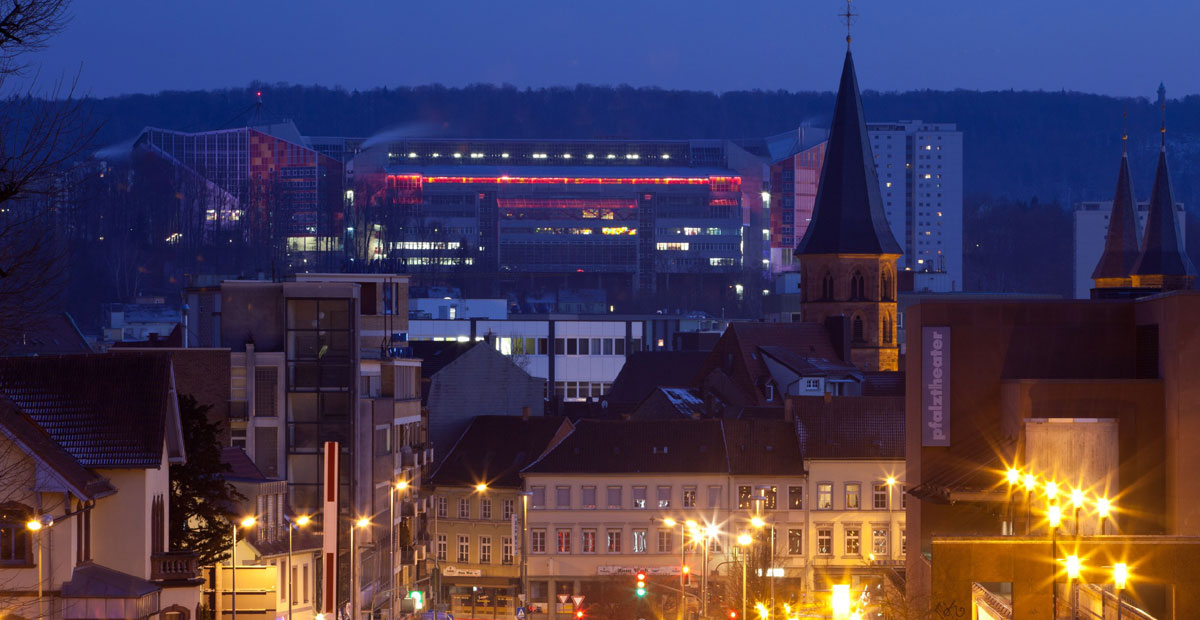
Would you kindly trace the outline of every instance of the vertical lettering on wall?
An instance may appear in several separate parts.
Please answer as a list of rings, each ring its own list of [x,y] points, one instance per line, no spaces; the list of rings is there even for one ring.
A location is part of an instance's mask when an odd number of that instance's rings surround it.
[[[922,333],[922,376],[921,398],[922,414],[922,446],[948,446],[950,442],[950,326],[925,326]]]

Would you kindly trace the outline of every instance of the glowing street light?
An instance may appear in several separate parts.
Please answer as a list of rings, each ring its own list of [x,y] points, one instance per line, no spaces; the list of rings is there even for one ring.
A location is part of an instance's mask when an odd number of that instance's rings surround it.
[[[1061,507],[1056,504],[1049,506],[1047,517],[1051,528],[1058,528],[1061,523]]]
[[[1032,492],[1036,486],[1036,477],[1032,474],[1026,474],[1023,479],[1023,481],[1026,492]]]
[[[671,518],[666,518],[662,520],[663,524],[668,527],[673,527],[677,524],[675,520]]]
[[[409,486],[409,482],[406,480],[401,480],[396,483],[395,488],[396,490],[401,491],[407,490]]]
[[[1078,510],[1081,507],[1085,500],[1084,494],[1081,489],[1076,488],[1071,491],[1070,501],[1074,509]]]
[[[231,579],[231,617],[236,620],[237,614],[237,607],[236,598],[237,594],[236,581],[236,571],[237,561],[236,557],[237,539],[237,530],[239,524],[243,528],[249,529],[256,524],[256,518],[252,515],[244,517],[238,524],[233,525],[233,533],[231,551],[231,569],[230,573]]]
[[[746,546],[752,544],[752,538],[748,533],[743,533],[738,535],[737,539],[737,543],[742,546]]]
[[[756,516],[751,519],[751,525],[756,528],[761,528],[765,526],[765,521],[761,518]]]
[[[1113,579],[1116,589],[1121,590],[1125,589],[1129,574],[1127,564],[1125,563],[1118,563],[1113,566]]]
[[[1067,556],[1065,564],[1068,578],[1073,579],[1078,579],[1080,574],[1081,566],[1080,559],[1076,554]]]
[[[886,484],[890,487],[895,485],[897,481],[895,477],[893,476],[888,476],[886,480]]]
[[[475,485],[475,491],[478,492],[485,492],[488,488],[487,484],[485,483],[479,483]]]
[[[1056,500],[1058,493],[1058,486],[1056,482],[1052,481],[1048,481],[1045,485],[1046,494],[1051,501]]]
[[[851,604],[850,593],[848,584],[833,584],[831,594],[831,604],[833,620],[850,620]]]

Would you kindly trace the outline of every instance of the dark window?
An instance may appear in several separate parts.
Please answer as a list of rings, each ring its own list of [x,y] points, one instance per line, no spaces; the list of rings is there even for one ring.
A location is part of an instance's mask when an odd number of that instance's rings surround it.
[[[832,274],[827,272],[824,277],[822,283],[822,300],[830,300],[834,299],[834,280]]]
[[[865,342],[864,332],[864,323],[861,316],[855,316],[852,323],[852,340],[857,343]]]
[[[860,300],[865,298],[865,280],[862,274],[857,271],[852,275],[850,285],[851,291],[850,298],[853,300]]]
[[[376,283],[363,282],[359,283],[360,287],[360,313],[363,315],[373,315],[377,314],[376,309]]]
[[[578,354],[578,344],[579,340],[573,338],[566,340],[566,347],[567,345],[566,354],[569,355],[574,355]]]
[[[28,521],[32,516],[32,512],[20,507],[14,506],[10,508],[0,509],[0,565],[27,565],[32,563],[30,552],[32,548],[31,539],[31,534],[26,525]]]

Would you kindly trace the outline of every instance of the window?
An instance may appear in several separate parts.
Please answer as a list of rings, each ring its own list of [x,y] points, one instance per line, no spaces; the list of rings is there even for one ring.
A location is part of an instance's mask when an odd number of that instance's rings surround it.
[[[582,507],[585,509],[596,509],[596,486],[584,486],[582,489]]]
[[[906,509],[906,499],[907,493],[901,488],[900,497],[900,509]]]
[[[833,531],[831,527],[823,527],[817,529],[817,554],[822,555],[832,555],[832,533]]]
[[[288,593],[288,597],[293,605],[298,603],[297,594],[296,582],[298,579],[299,567],[294,565],[290,567],[291,578],[290,589],[284,590]]]
[[[761,487],[761,495],[766,498],[764,508],[767,510],[772,510],[776,509],[777,491],[777,487],[773,486]]]
[[[622,533],[621,530],[610,530],[612,529],[606,531],[607,537],[607,553],[621,553],[621,537]]]
[[[788,529],[788,553],[792,555],[803,555],[803,530],[799,529]]]
[[[820,379],[812,378],[806,378],[805,381],[805,391],[818,391],[820,388]]]
[[[819,483],[817,487],[818,492],[817,509],[822,510],[828,510],[832,509],[832,483]]]
[[[582,532],[582,553],[596,553],[596,530],[592,529],[584,529]]]
[[[861,316],[854,316],[852,323],[852,342],[861,343],[865,342],[865,332],[863,320]]]
[[[633,529],[633,553],[646,553],[647,549],[647,530],[643,529]]]
[[[564,486],[556,487],[556,508],[562,509],[571,507],[570,502],[570,487]]]
[[[542,529],[537,529],[530,532],[530,539],[531,553],[546,553],[546,531]]]
[[[492,518],[492,514],[491,510],[492,502],[490,498],[480,498],[480,519],[489,520]]]
[[[469,537],[465,535],[457,535],[457,561],[460,562],[465,563],[469,562]]]
[[[889,487],[884,483],[873,483],[873,509],[880,510],[888,510],[888,496]]]
[[[683,489],[683,508],[696,508],[696,500],[697,490],[695,486],[685,486]]]
[[[861,555],[860,540],[860,536],[861,530],[856,527],[844,529],[845,545],[845,555],[852,556],[856,556]]]
[[[302,566],[302,574],[303,582],[302,580],[303,603],[307,604],[310,602],[309,591],[309,579],[308,575],[309,571],[309,566],[307,563]]]
[[[900,555],[906,555],[906,531],[902,525],[900,534],[901,538],[900,543]]]
[[[557,552],[563,554],[567,554],[571,552],[571,530],[567,529],[560,529],[556,531]]]
[[[672,530],[658,530],[657,535],[657,541],[656,552],[663,554],[673,553]]]
[[[669,508],[670,506],[671,486],[657,486],[657,504],[658,508]]]
[[[448,502],[446,497],[436,497],[436,513],[438,518],[447,518],[448,514]]]
[[[708,486],[708,508],[720,508],[721,486]]]
[[[447,557],[447,545],[448,543],[446,534],[437,534],[436,552],[436,556],[439,561],[446,561]]]
[[[545,487],[543,486],[532,487],[531,507],[535,509],[540,509],[545,508]]]
[[[872,529],[872,553],[878,558],[883,559],[887,557],[888,553],[888,531],[886,527],[876,527]]]
[[[507,565],[512,565],[514,562],[514,552],[513,537],[502,537],[502,564]]]
[[[479,536],[479,564],[490,564],[491,562],[492,538],[489,536]]]
[[[844,508],[848,510],[860,509],[861,505],[860,501],[861,489],[861,485],[857,483],[847,483],[845,486],[845,504]]]
[[[803,486],[788,486],[788,493],[789,509],[796,510],[803,510]]]
[[[502,520],[510,521],[515,511],[515,501],[512,499],[504,499],[502,502]]]
[[[470,519],[470,506],[469,499],[465,498],[460,498],[458,501],[458,510],[457,514],[459,519]]]
[[[644,486],[635,486],[632,488],[633,508],[640,509],[646,508],[647,496],[647,488]]]
[[[738,509],[746,509],[750,508],[752,504],[751,499],[752,493],[752,489],[749,485],[738,486]]]
[[[622,508],[621,497],[621,487],[617,486],[611,486],[607,488],[608,509],[617,509]]]

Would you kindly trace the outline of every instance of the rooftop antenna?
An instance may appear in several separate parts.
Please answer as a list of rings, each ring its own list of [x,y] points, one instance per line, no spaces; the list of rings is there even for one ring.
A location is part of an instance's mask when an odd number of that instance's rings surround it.
[[[255,117],[255,125],[260,125],[262,122],[262,111],[263,105],[262,90],[256,90]]]
[[[846,5],[845,12],[839,14],[846,27],[847,33],[846,37],[847,49],[849,51],[852,38],[851,35],[851,28],[855,19],[859,14],[852,12],[852,0],[846,0]]]

